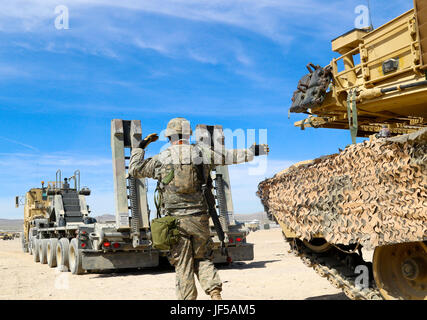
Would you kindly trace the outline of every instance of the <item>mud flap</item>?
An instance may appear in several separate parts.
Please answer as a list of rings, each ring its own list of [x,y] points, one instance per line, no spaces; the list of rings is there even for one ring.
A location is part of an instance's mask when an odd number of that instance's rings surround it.
[[[106,253],[100,252],[82,252],[82,265],[83,269],[88,270],[98,270],[119,269],[132,268],[155,267],[159,265],[159,255],[158,251],[154,251],[148,252],[129,252],[125,251],[119,252],[110,252]]]
[[[233,262],[242,261],[250,261],[254,259],[254,245],[252,244],[247,243],[236,247],[228,247],[228,251],[229,255],[232,259]],[[227,261],[227,257],[222,255],[221,252],[220,248],[215,248],[213,253],[214,255],[213,262],[216,263],[226,263]]]

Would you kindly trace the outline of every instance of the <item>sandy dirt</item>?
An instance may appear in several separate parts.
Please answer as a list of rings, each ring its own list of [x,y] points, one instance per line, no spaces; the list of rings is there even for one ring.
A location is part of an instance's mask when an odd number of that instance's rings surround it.
[[[0,299],[156,299],[175,299],[175,274],[173,269],[167,266],[151,269],[101,273],[90,273],[82,275],[73,275],[69,272],[60,272],[55,268],[33,262],[33,256],[21,251],[20,239],[5,241],[0,239]],[[287,252],[289,247],[282,238],[280,229],[254,231],[248,237],[248,242],[255,243],[255,260],[248,262],[235,262],[232,267],[220,266],[219,271],[223,284],[223,299],[253,300],[275,300],[316,299],[327,300],[348,299],[341,291],[332,287],[326,279],[320,277],[310,268],[303,265],[299,258],[293,256]],[[209,299],[199,287],[199,299]]]

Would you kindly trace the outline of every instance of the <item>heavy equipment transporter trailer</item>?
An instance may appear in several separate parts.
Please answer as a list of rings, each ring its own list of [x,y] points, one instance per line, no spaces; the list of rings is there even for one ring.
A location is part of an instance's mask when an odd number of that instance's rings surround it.
[[[111,125],[111,141],[113,165],[115,208],[115,221],[107,222],[99,222],[89,216],[90,211],[85,198],[91,194],[89,188],[80,188],[80,172],[77,170],[72,177],[62,180],[62,173],[58,169],[55,182],[49,182],[45,188],[44,181],[41,188],[33,188],[26,194],[24,213],[24,231],[22,237],[22,251],[32,254],[35,262],[46,264],[50,267],[58,267],[62,271],[70,271],[74,274],[80,274],[89,271],[155,267],[159,265],[160,256],[168,256],[168,251],[153,249],[150,230],[150,211],[147,199],[147,180],[130,178],[127,173],[131,147],[141,140],[142,133],[140,120],[129,120],[113,119]],[[242,261],[253,260],[253,244],[247,243],[246,238],[249,232],[242,224],[235,223],[229,177],[227,166],[217,166],[213,173],[215,185],[214,192],[217,201],[220,218],[225,233],[228,252],[233,261]],[[216,143],[225,143],[222,126],[207,126],[201,125],[196,128],[196,138],[200,144],[209,140],[213,148]],[[227,258],[220,254],[220,243],[212,225],[212,235],[214,242],[214,263],[225,263]],[[70,187],[70,180],[74,180],[74,187]],[[15,206],[19,207],[19,198],[17,197]]]

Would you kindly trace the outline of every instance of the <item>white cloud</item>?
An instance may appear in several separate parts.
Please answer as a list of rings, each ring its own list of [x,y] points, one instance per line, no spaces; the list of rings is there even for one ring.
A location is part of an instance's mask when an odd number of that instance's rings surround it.
[[[125,61],[131,59],[122,48],[128,45],[143,50],[152,50],[169,58],[189,58],[201,63],[214,65],[223,64],[232,72],[259,85],[266,85],[268,77],[263,77],[264,71],[257,69],[256,55],[249,54],[250,50],[237,40],[238,33],[229,32],[223,33],[209,32],[210,25],[217,25],[236,28],[261,36],[279,45],[285,53],[291,51],[295,39],[301,36],[310,37],[313,43],[327,41],[352,27],[352,23],[355,18],[354,7],[360,3],[355,0],[346,1],[332,0],[327,3],[320,0],[155,0],[17,0],[0,2],[0,32],[21,35],[25,38],[8,45],[34,51],[44,50],[60,54],[75,52]],[[70,30],[56,30],[54,25],[55,15],[54,10],[57,5],[65,5],[69,8]],[[0,75],[7,74],[11,77],[22,77],[26,71],[18,67],[4,67],[0,66]],[[404,10],[408,6],[403,0],[394,0],[395,6]],[[386,15],[386,10],[378,10],[374,12],[375,19]],[[316,47],[309,42],[305,45]],[[34,38],[39,43],[33,44]]]
[[[132,17],[131,22],[138,13],[153,14],[196,22],[222,24],[244,29],[268,38],[286,47],[292,41],[294,34],[315,17],[317,18],[317,25],[329,25],[329,20],[325,17],[333,11],[341,19],[345,12],[338,1],[333,1],[325,6],[323,1],[303,0],[296,2],[292,0],[282,0],[278,1],[268,0],[196,0],[147,0],[143,1],[131,0],[118,1],[114,0],[55,0],[33,1],[15,0],[0,3],[0,29],[4,32],[30,32],[34,34],[49,34],[53,37],[79,37],[79,46],[71,46],[75,49],[85,50],[90,53],[100,53],[112,57],[117,55],[112,44],[107,42],[128,42],[140,48],[147,49],[152,49],[162,54],[169,54],[184,44],[188,45],[193,39],[192,35],[198,32],[197,27],[190,30],[184,28],[181,35],[175,30],[166,30],[168,26],[153,24],[147,24],[142,16],[141,25],[136,31],[133,24],[124,24],[113,14],[118,10],[126,16]],[[59,31],[54,28],[55,8],[59,4],[69,6],[69,12],[71,31]],[[237,47],[236,60],[244,65],[249,65],[251,61],[241,48]],[[190,52],[190,56],[199,61],[206,61],[200,58],[201,54]],[[49,44],[44,48],[48,50],[63,50]],[[215,61],[215,57],[208,60]],[[102,48],[97,50],[97,46]],[[298,15],[299,19],[294,18]]]
[[[218,62],[217,59],[209,55],[200,53],[201,52],[197,52],[194,50],[189,50],[189,57],[199,62],[209,64],[215,65],[219,63]]]
[[[27,77],[31,74],[26,70],[23,70],[21,66],[21,68],[17,66],[8,65],[0,64],[0,79],[3,80],[7,80],[11,78],[18,78]]]
[[[100,26],[108,31],[103,35],[108,37],[109,33],[122,32],[108,21],[113,17],[100,10],[105,9],[115,12],[120,9],[128,11],[127,15],[138,12],[155,14],[192,21],[223,24],[245,29],[260,34],[277,42],[286,45],[294,38],[293,34],[315,29],[317,38],[325,33],[329,33],[345,21],[351,21],[355,19],[354,8],[359,2],[352,0],[344,5],[342,1],[332,0],[327,2],[319,0],[232,0],[123,0],[119,1],[113,0],[16,0],[14,1],[3,1],[0,5],[1,30],[8,32],[23,30],[37,33],[40,28],[53,30],[55,15],[54,10],[57,5],[66,5],[70,12],[70,20],[77,19],[82,19],[94,26],[101,20],[106,23]],[[402,12],[407,9],[407,2],[400,0],[394,0],[394,7],[402,8]],[[383,11],[375,12],[377,16],[386,15]],[[138,34],[142,30],[135,30],[134,34]],[[151,44],[144,43],[150,48]],[[334,23],[330,23],[333,16]],[[47,20],[53,20],[49,24]]]
[[[244,52],[240,50],[236,55],[236,57],[237,61],[238,61],[244,65],[248,66],[253,64],[253,62]]]
[[[166,54],[169,52],[167,48],[162,44],[150,43],[146,41],[145,41],[138,38],[134,40],[134,44],[138,47],[144,49],[151,49],[156,51],[162,54]]]
[[[16,145],[23,146],[26,148],[30,149],[34,151],[38,151],[38,149],[32,146],[15,140],[8,138],[0,136],[0,138],[11,143]]]
[[[69,7],[70,15],[70,20],[81,17],[83,13],[92,13],[92,19],[101,19],[99,9],[105,8],[114,10],[121,9],[137,12],[143,12],[163,15],[188,20],[226,24],[250,30],[280,41],[289,39],[289,35],[283,35],[279,32],[280,26],[283,22],[282,18],[291,17],[295,14],[313,15],[313,11],[327,11],[323,3],[304,0],[296,2],[289,0],[274,1],[264,0],[236,0],[232,1],[224,0],[167,0],[157,1],[147,0],[143,1],[131,0],[76,0],[70,1],[46,0],[42,1],[32,0],[3,1],[0,5],[0,17],[9,20],[1,26],[4,31],[15,31],[20,30],[37,32],[39,28],[54,27],[55,14],[54,10],[57,5],[64,4]],[[50,24],[46,24],[47,20],[52,20]]]

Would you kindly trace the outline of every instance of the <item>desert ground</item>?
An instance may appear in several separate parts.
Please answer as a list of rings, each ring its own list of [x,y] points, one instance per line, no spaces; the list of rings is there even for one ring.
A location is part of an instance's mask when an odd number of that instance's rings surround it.
[[[4,241],[0,239],[0,299],[152,299],[156,300],[167,299],[175,299],[175,274],[173,269],[166,265],[158,268],[104,273],[89,273],[82,275],[73,275],[69,272],[60,272],[55,268],[33,262],[33,257],[27,253],[21,251],[20,239]],[[347,299],[341,291],[332,287],[326,279],[320,277],[310,268],[303,265],[300,259],[287,252],[289,248],[282,238],[280,229],[276,228],[268,230],[259,230],[248,235],[248,242],[254,243],[255,257],[253,261],[245,262],[236,262],[231,266],[219,266],[219,271],[223,284],[223,299],[254,300],[300,300],[307,299],[334,300]],[[209,299],[199,287],[199,299]]]

